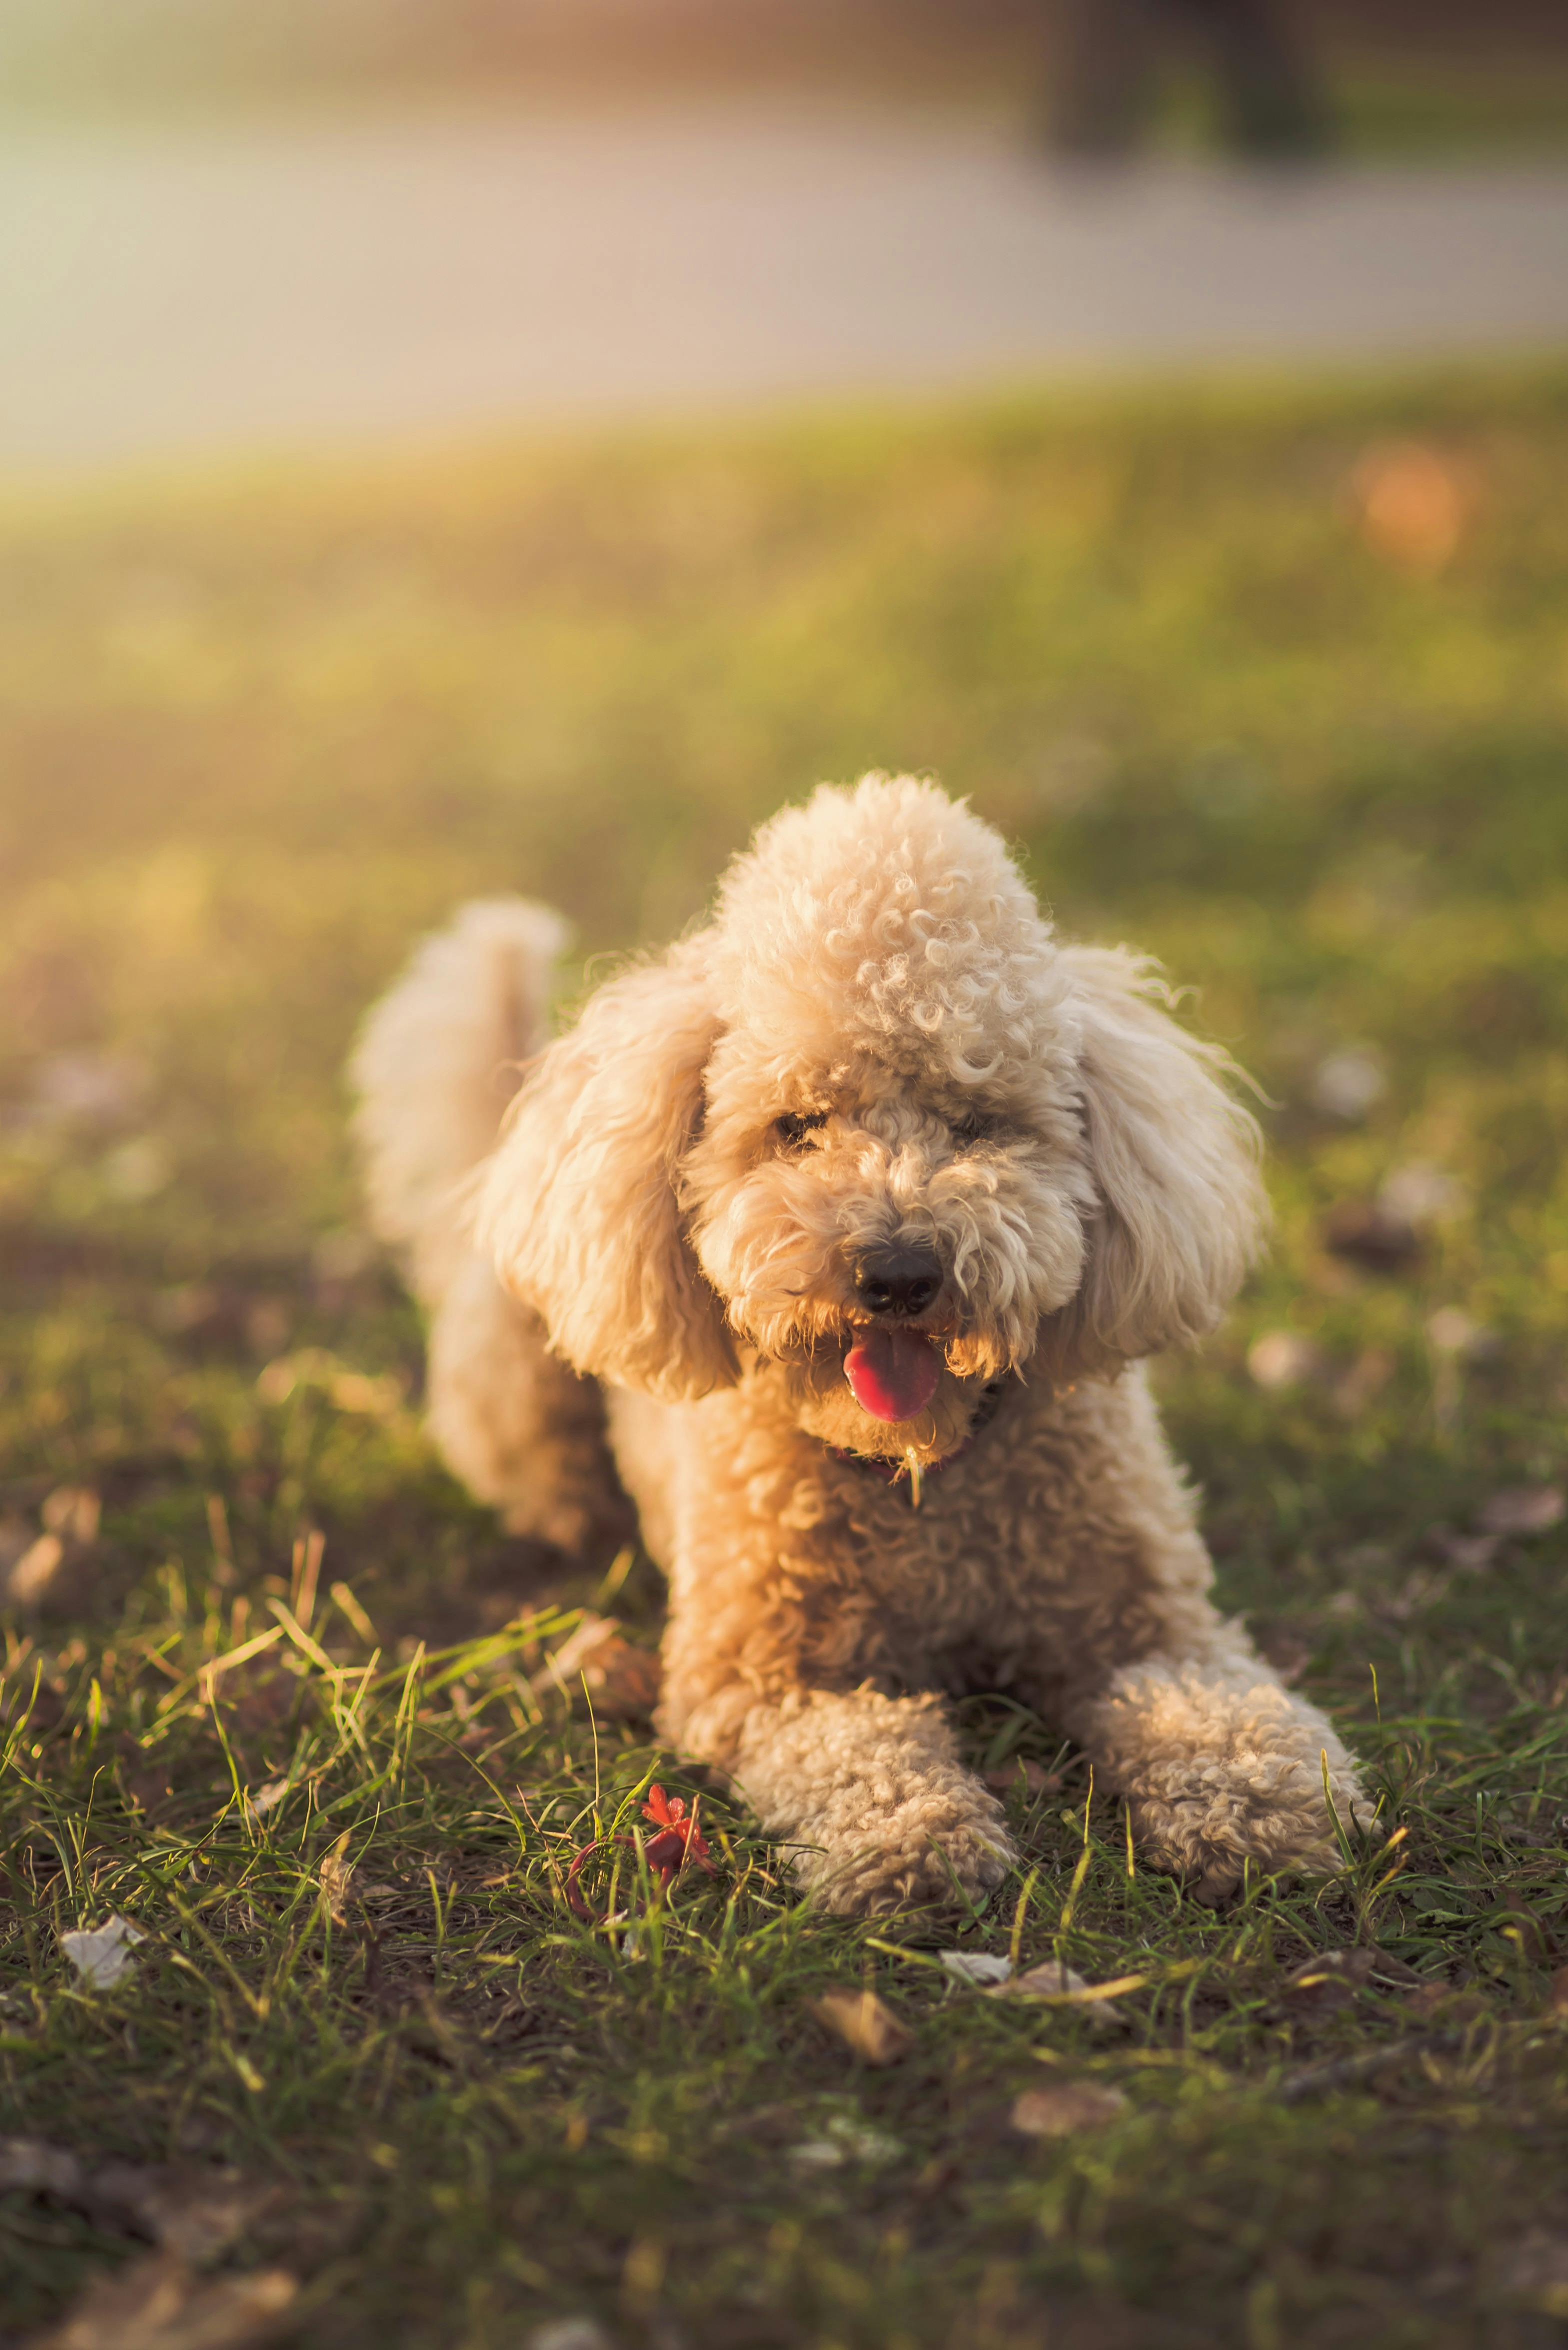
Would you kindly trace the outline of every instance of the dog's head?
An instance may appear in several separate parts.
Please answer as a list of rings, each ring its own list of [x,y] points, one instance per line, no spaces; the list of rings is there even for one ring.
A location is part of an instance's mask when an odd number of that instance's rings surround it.
[[[549,1049],[521,1090],[488,1180],[480,1223],[504,1282],[543,1315],[557,1349],[580,1370],[670,1398],[700,1396],[756,1367],[785,1379],[801,1422],[827,1441],[868,1454],[938,1459],[962,1441],[987,1384],[1013,1370],[1065,1381],[1203,1335],[1217,1320],[1244,1271],[1262,1212],[1251,1120],[1225,1090],[1226,1059],[1177,1025],[1147,966],[1123,951],[1059,947],[996,832],[927,782],[872,777],[775,816],[725,878],[714,922],[659,962],[625,971],[593,996],[576,1027]]]

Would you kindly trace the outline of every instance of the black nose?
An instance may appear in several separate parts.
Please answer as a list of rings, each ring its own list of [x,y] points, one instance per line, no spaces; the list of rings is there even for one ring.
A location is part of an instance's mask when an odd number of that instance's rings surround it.
[[[857,1262],[854,1277],[857,1298],[868,1311],[877,1315],[917,1315],[932,1303],[942,1284],[942,1272],[937,1258],[921,1249],[894,1248],[869,1253]]]

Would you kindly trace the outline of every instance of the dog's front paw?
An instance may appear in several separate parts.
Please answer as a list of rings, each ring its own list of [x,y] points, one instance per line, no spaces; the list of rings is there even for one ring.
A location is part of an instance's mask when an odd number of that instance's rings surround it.
[[[1177,1658],[1150,1657],[1119,1672],[1080,1720],[1085,1741],[1112,1786],[1130,1805],[1134,1832],[1153,1866],[1180,1876],[1208,1902],[1222,1899],[1241,1884],[1249,1864],[1259,1873],[1335,1874],[1342,1866],[1334,1819],[1346,1830],[1365,1818],[1368,1807],[1348,1756],[1330,1724],[1305,1700],[1286,1690],[1233,1628],[1207,1653]]]
[[[972,1789],[916,1787],[890,1810],[876,1814],[873,1833],[846,1833],[843,1825],[824,1824],[818,1836],[796,1853],[795,1872],[823,1908],[844,1916],[874,1916],[929,1905],[955,1906],[979,1902],[1000,1883],[1015,1856],[998,1806],[978,1783]]]
[[[1171,1783],[1133,1798],[1131,1807],[1134,1834],[1153,1866],[1181,1877],[1198,1900],[1213,1905],[1229,1898],[1241,1884],[1249,1865],[1262,1875],[1285,1871],[1311,1876],[1333,1876],[1344,1866],[1321,1776],[1299,1757],[1257,1756],[1243,1767],[1234,1759],[1196,1759],[1184,1783]],[[1340,1820],[1349,1825],[1363,1798],[1354,1780],[1340,1776],[1330,1782]]]

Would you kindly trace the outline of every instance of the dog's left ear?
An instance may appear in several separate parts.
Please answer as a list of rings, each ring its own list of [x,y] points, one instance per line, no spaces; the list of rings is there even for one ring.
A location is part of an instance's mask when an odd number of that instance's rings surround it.
[[[734,1383],[738,1370],[719,1301],[689,1248],[680,1197],[681,1162],[701,1117],[703,1072],[718,1028],[699,941],[687,941],[658,962],[635,966],[608,982],[591,998],[576,1025],[539,1056],[516,1096],[479,1196],[476,1229],[504,1287],[543,1317],[552,1348],[580,1372],[676,1401]]]
[[[1058,955],[1056,972],[1068,981],[1067,1008],[1078,1015],[1081,1113],[1099,1211],[1088,1235],[1088,1258],[1081,1290],[1044,1341],[1064,1371],[1094,1369],[1197,1341],[1214,1327],[1247,1271],[1268,1216],[1257,1167],[1260,1139],[1256,1122],[1226,1088],[1233,1066],[1222,1049],[1190,1036],[1168,1014],[1168,993],[1150,962],[1122,949],[1064,947]]]

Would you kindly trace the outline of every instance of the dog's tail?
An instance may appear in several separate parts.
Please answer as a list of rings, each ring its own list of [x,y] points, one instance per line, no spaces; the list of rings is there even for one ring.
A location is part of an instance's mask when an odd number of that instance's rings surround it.
[[[351,1059],[348,1076],[358,1098],[354,1128],[364,1165],[370,1219],[379,1236],[404,1253],[416,1292],[431,1305],[438,1302],[457,1266],[470,1253],[465,1214],[467,1180],[495,1144],[500,1118],[520,1079],[521,1068],[548,1040],[547,1013],[554,967],[571,933],[563,919],[547,908],[519,898],[469,903],[445,930],[423,941],[400,979],[368,1014]]]

